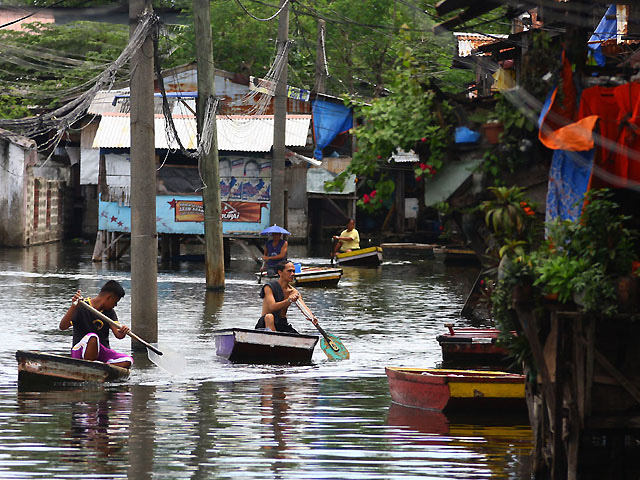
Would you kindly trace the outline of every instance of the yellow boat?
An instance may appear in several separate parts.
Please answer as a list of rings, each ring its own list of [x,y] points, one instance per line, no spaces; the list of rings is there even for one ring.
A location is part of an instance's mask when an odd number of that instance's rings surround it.
[[[341,265],[366,266],[379,266],[382,262],[382,255],[383,249],[378,246],[363,248],[354,250],[347,252],[341,252],[336,255],[336,262]]]
[[[525,399],[525,375],[513,374],[508,372],[463,370],[424,368],[401,368],[387,367],[386,369],[392,401],[401,405],[418,408],[440,410],[462,408],[501,408],[522,409],[526,408]]]

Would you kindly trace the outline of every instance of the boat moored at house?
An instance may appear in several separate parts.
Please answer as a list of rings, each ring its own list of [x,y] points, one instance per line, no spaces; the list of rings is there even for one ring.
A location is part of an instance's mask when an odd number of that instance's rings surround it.
[[[445,324],[449,332],[436,337],[442,351],[443,363],[453,366],[469,365],[490,367],[497,366],[506,366],[513,362],[508,357],[508,350],[503,346],[498,344],[499,330],[494,328],[482,328],[464,327],[454,328],[452,324]]]
[[[398,404],[414,408],[438,410],[484,409],[505,409],[513,410],[526,409],[525,396],[525,375],[494,371],[456,370],[452,369],[385,367],[392,401]]]

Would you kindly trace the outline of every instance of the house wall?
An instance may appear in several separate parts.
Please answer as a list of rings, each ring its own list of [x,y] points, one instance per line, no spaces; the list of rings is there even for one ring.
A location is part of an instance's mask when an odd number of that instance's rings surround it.
[[[292,234],[292,239],[307,239],[308,233],[307,198],[307,163],[305,162],[286,169],[286,188],[288,192],[288,197],[287,204],[288,208],[287,213],[287,228]]]
[[[24,246],[24,189],[25,149],[7,140],[0,139],[0,246]]]

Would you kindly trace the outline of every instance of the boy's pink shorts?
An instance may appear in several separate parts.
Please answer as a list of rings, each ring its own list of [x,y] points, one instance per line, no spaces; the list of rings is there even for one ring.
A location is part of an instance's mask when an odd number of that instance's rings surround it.
[[[123,354],[102,345],[99,341],[98,335],[94,333],[87,333],[77,344],[72,347],[71,356],[76,359],[84,359],[84,354],[90,338],[95,337],[98,341],[98,356],[97,361],[109,364],[129,361],[133,366],[133,359],[130,355]]]

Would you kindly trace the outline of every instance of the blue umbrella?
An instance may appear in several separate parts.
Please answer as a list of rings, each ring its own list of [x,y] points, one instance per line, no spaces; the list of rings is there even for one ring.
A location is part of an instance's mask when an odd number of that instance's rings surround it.
[[[261,232],[261,235],[267,235],[275,233],[279,233],[283,234],[290,235],[290,232],[283,228],[275,224],[269,227],[268,227]]]

